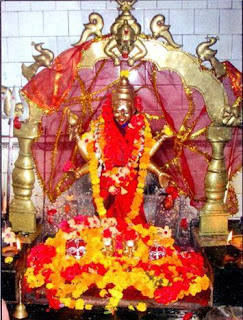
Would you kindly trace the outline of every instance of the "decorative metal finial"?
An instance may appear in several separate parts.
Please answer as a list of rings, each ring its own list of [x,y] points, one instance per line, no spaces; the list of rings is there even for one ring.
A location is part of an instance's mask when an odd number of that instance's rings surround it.
[[[35,62],[29,66],[28,67],[24,64],[23,63],[21,67],[22,69],[22,75],[29,81],[37,72],[40,67],[47,67],[51,66],[52,62],[54,58],[54,54],[51,50],[42,48],[42,44],[44,43],[40,43],[36,44],[35,42],[30,43],[34,46],[35,50],[36,50],[41,53],[39,55],[31,56],[34,58]]]
[[[19,90],[19,94],[21,101],[21,103],[16,103],[17,97],[15,85],[12,90],[4,86],[1,86],[1,90],[3,105],[3,110],[2,114],[3,118],[7,118],[11,121],[12,120],[16,117],[18,117],[18,120],[22,122],[27,121],[29,118],[29,107],[27,103],[23,97],[21,93],[21,90]]]
[[[152,32],[152,36],[154,39],[158,39],[160,37],[164,38],[172,47],[176,48],[180,48],[182,46],[175,43],[175,42],[169,30],[170,26],[171,25],[165,25],[165,16],[159,14],[159,15],[154,16],[150,24],[150,28]]]
[[[127,1],[121,1],[117,0],[117,2],[120,6],[121,7],[117,9],[120,11],[124,11],[122,12],[133,10],[135,9],[132,7],[135,2],[136,4],[137,0]]]
[[[214,71],[217,78],[219,78],[226,74],[226,70],[224,68],[223,64],[219,62],[219,60],[215,57],[217,53],[217,50],[211,49],[210,47],[216,43],[219,39],[219,37],[207,37],[209,36],[206,37],[207,41],[205,42],[203,42],[198,45],[196,49],[196,54],[197,52],[198,57],[202,62],[205,61],[209,61]]]
[[[89,16],[89,23],[85,24],[84,23],[85,28],[81,35],[80,40],[76,43],[71,46],[78,46],[87,41],[89,37],[93,35],[97,37],[102,37],[102,31],[104,24],[104,23],[103,19],[101,15],[97,13],[91,13]]]
[[[132,5],[137,1],[135,0],[131,1],[116,1],[120,6],[119,11],[122,11],[120,15],[116,19],[111,28],[111,36],[107,44],[104,49],[107,56],[113,59],[115,65],[120,65],[121,58],[126,59],[129,66],[133,66],[135,62],[141,59],[146,56],[147,50],[140,38],[141,29],[140,25],[135,18],[130,12],[130,10],[133,10]]]

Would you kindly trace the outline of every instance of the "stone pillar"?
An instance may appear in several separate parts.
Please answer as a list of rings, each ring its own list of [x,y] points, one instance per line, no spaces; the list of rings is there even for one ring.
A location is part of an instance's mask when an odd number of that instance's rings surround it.
[[[224,149],[225,145],[231,138],[232,128],[216,126],[211,125],[207,131],[207,140],[212,144],[212,158],[208,168],[205,180],[205,186],[206,202],[200,213],[199,236],[225,235],[228,234],[228,219],[229,215],[226,204],[224,202],[224,197],[228,180],[224,156]]]

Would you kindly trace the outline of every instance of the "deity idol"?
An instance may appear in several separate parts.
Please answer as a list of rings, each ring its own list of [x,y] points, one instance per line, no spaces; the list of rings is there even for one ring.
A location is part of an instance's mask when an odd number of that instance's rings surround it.
[[[159,182],[162,187],[166,186],[168,182],[168,175],[162,172],[150,159],[160,147],[162,143],[167,136],[162,134],[156,141],[152,136],[151,129],[145,114],[141,113],[141,103],[139,97],[135,97],[134,90],[127,78],[122,75],[112,94],[108,96],[102,108],[102,112],[98,119],[91,122],[90,131],[79,137],[77,126],[78,121],[77,116],[70,112],[68,118],[71,131],[76,140],[80,154],[86,160],[86,164],[74,173],[77,178],[89,172],[92,185],[93,197],[95,208],[100,218],[107,217],[114,217],[118,220],[122,220],[128,223],[136,224],[140,223],[145,224],[146,220],[143,208],[143,194],[147,172],[148,170],[157,175]]]

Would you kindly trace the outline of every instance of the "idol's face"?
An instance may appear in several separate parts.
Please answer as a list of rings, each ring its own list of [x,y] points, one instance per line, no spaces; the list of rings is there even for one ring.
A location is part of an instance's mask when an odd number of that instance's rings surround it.
[[[133,104],[131,101],[127,100],[119,100],[113,103],[113,111],[114,117],[116,121],[119,125],[122,125],[128,122],[129,122],[130,119],[133,113]]]

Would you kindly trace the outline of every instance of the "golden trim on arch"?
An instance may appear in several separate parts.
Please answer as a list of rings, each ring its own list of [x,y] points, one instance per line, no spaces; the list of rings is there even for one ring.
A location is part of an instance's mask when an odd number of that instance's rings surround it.
[[[220,109],[228,104],[228,99],[222,83],[216,78],[211,70],[203,70],[200,65],[199,60],[192,55],[180,49],[169,50],[167,45],[156,40],[152,40],[142,39],[142,41],[147,50],[147,54],[141,61],[151,61],[157,66],[158,70],[170,70],[176,72],[181,78],[187,87],[194,88],[200,92],[204,99],[210,119],[215,123],[222,124],[222,120],[220,117]],[[82,64],[81,68],[92,68],[97,61],[109,58],[104,54],[104,47],[107,45],[108,37],[98,42],[93,42],[86,52],[85,56],[82,60]]]

